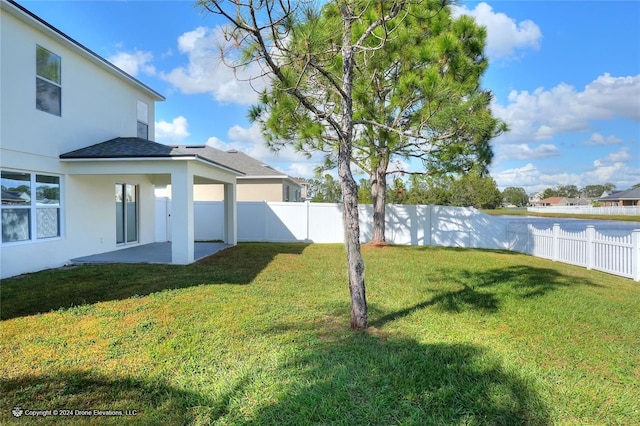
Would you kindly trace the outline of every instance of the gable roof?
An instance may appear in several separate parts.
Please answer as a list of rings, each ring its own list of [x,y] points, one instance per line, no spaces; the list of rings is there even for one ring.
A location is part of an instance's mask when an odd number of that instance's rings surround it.
[[[238,174],[238,179],[263,178],[275,178],[286,179],[299,186],[301,185],[293,178],[244,153],[235,150],[223,151],[207,145],[167,145],[136,137],[120,137],[65,153],[59,156],[60,160],[72,161],[134,159],[198,159],[229,170]]]
[[[15,17],[55,39],[95,64],[120,78],[141,89],[157,101],[164,101],[165,97],[130,75],[99,55],[50,24],[13,0],[0,0],[0,7],[8,12]]]
[[[220,151],[220,161],[227,166],[241,171],[246,175],[245,178],[267,177],[280,178],[291,178],[285,174],[274,169],[268,165],[244,153],[234,150],[230,150],[228,151]]]
[[[548,203],[553,204],[561,202],[567,198],[565,197],[549,197],[539,201],[539,203]]]
[[[640,200],[640,187],[636,187],[628,190],[616,192],[612,194],[598,199],[599,200]]]
[[[65,153],[58,157],[63,160],[95,160],[132,159],[198,159],[229,170],[243,176],[243,172],[222,161],[222,157],[225,152],[209,146],[176,146],[166,145],[136,137],[119,137],[110,140]]]

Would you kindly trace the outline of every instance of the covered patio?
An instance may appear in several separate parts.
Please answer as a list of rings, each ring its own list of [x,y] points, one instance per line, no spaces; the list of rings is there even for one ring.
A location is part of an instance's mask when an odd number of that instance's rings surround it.
[[[172,264],[172,242],[158,242],[147,244],[139,245],[121,249],[103,253],[75,258],[70,260],[71,264],[99,264],[122,263]],[[232,244],[201,242],[194,242],[194,262],[233,246]]]
[[[87,222],[88,226],[76,238],[76,247],[83,247],[70,256],[72,263],[103,263],[107,262],[188,264],[214,253],[219,250],[237,244],[236,178],[243,173],[219,163],[222,152],[208,146],[170,146],[138,138],[120,137],[60,155],[67,169],[69,191],[77,196],[68,205],[68,212],[78,212],[78,217],[68,217],[69,223]],[[221,184],[224,188],[223,244],[196,242],[194,238],[194,186],[201,184]],[[156,221],[154,187],[172,185],[172,210],[170,214],[170,242],[157,238],[155,231]],[[114,201],[114,183],[116,192]]]

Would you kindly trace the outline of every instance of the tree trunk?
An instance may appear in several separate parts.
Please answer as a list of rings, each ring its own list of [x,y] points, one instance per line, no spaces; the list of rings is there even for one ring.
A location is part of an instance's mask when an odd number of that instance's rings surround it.
[[[353,4],[347,0],[339,6],[343,23],[342,46],[343,65],[342,92],[342,131],[338,153],[338,173],[341,184],[343,199],[343,217],[345,233],[345,246],[347,254],[348,272],[351,301],[351,329],[366,329],[368,325],[368,315],[365,290],[364,269],[364,262],[361,254],[359,237],[360,231],[359,220],[357,186],[351,171],[352,142],[353,132],[353,105],[352,94],[354,63],[354,51],[351,38],[351,32],[353,17]]]
[[[386,180],[386,173],[388,164],[384,159],[380,159],[380,161],[375,169],[371,172],[370,177],[373,208],[373,231],[372,242],[376,242],[380,243],[386,241],[385,233],[386,229],[385,216],[387,183]]]
[[[364,262],[361,254],[359,217],[357,195],[357,186],[351,172],[348,151],[341,146],[338,158],[338,172],[341,181],[343,196],[343,218],[345,233],[345,246],[347,253],[349,284],[351,303],[351,329],[366,329],[368,325],[368,316],[365,290],[364,269]]]

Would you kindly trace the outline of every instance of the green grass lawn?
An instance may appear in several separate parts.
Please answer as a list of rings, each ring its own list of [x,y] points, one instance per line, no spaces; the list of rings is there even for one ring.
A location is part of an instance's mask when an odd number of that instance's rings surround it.
[[[349,300],[344,249],[341,245],[267,244],[241,244],[190,266],[126,265],[86,266],[42,272],[5,280],[1,283],[0,424],[34,421],[11,418],[12,407],[28,410],[136,410],[130,417],[61,417],[41,419],[41,423],[173,425],[187,424],[280,425],[332,424],[339,425],[531,425],[564,424],[573,425],[640,424],[640,284],[630,280],[510,252],[430,247],[363,247],[371,328],[368,332],[349,331]]]

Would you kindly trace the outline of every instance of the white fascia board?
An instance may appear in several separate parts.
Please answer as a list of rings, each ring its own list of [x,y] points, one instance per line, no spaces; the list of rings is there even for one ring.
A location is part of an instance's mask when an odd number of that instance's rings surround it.
[[[224,166],[201,158],[197,156],[179,156],[177,157],[143,157],[101,158],[64,158],[59,160],[62,162],[147,162],[154,161],[152,162],[165,161],[195,161],[203,163],[210,167],[214,167],[227,172],[233,174],[242,178],[242,172]]]

